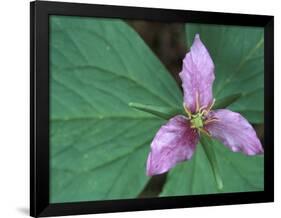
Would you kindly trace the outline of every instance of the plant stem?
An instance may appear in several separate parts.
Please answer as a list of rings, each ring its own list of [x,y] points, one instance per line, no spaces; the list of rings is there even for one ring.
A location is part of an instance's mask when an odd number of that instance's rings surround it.
[[[183,110],[182,110],[178,108],[162,107],[160,106],[148,105],[137,103],[131,102],[130,101],[129,106],[141,111],[143,111],[154,115],[163,119],[167,120],[176,115],[180,114],[184,114]]]
[[[218,163],[216,157],[215,150],[214,152],[213,144],[210,137],[203,134],[201,134],[200,141],[202,145],[208,159],[210,163],[215,179],[218,190],[222,190],[223,188],[223,183],[219,170]]]

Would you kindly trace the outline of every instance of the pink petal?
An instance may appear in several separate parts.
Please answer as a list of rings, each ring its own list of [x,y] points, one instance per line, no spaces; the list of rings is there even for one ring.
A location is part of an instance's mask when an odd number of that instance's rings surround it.
[[[190,122],[185,117],[181,115],[177,115],[169,120],[167,124],[163,125],[158,131],[151,144],[151,150],[148,156],[147,163],[147,175],[150,176],[166,172],[177,164],[177,163],[191,158],[198,140],[198,135],[196,131],[190,127]]]
[[[221,109],[219,110],[211,111],[209,116],[216,117],[219,121],[213,122],[206,125],[206,129],[210,132],[212,136],[220,141],[234,152],[240,151],[248,155],[254,155],[263,153],[263,148],[260,141],[257,136],[255,131],[249,122],[243,117],[238,113],[225,109]]]
[[[183,61],[183,67],[181,73],[179,74],[182,81],[182,85],[184,93],[184,101],[185,105],[191,112],[195,112],[196,108],[196,92],[199,96],[199,106],[207,106],[211,104],[213,99],[212,92],[212,85],[215,78],[214,73],[214,64],[207,49],[201,41],[199,36],[197,33],[191,47],[189,53],[187,53]]]

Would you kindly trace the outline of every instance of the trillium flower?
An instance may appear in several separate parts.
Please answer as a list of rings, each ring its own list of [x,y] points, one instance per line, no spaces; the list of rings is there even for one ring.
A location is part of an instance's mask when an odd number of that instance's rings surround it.
[[[164,125],[157,132],[151,144],[151,150],[148,156],[146,173],[149,176],[165,173],[175,166],[177,163],[191,159],[201,136],[204,134],[218,140],[234,152],[242,152],[247,155],[254,155],[263,153],[263,148],[260,141],[257,136],[255,131],[249,122],[240,114],[227,109],[211,110],[215,102],[212,91],[213,82],[215,78],[214,71],[214,64],[207,49],[201,41],[199,35],[197,34],[191,47],[189,53],[187,53],[183,61],[183,65],[182,70],[179,75],[182,81],[182,86],[184,95],[183,104],[186,115],[177,115],[173,117]]]

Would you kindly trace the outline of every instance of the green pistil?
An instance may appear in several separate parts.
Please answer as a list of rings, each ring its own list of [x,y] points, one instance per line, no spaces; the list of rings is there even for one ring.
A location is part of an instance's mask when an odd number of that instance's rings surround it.
[[[203,116],[201,113],[197,113],[197,114],[191,116],[190,123],[191,121],[191,128],[195,128],[198,129],[203,128],[204,125]]]

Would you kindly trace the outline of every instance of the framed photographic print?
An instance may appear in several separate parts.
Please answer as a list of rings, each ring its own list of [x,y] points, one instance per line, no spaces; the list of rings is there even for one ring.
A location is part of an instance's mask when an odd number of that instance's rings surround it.
[[[31,50],[31,156],[30,216],[48,216],[173,208],[266,202],[273,202],[273,61],[273,16],[175,10],[36,1],[31,3],[30,12],[31,27],[30,42]]]

